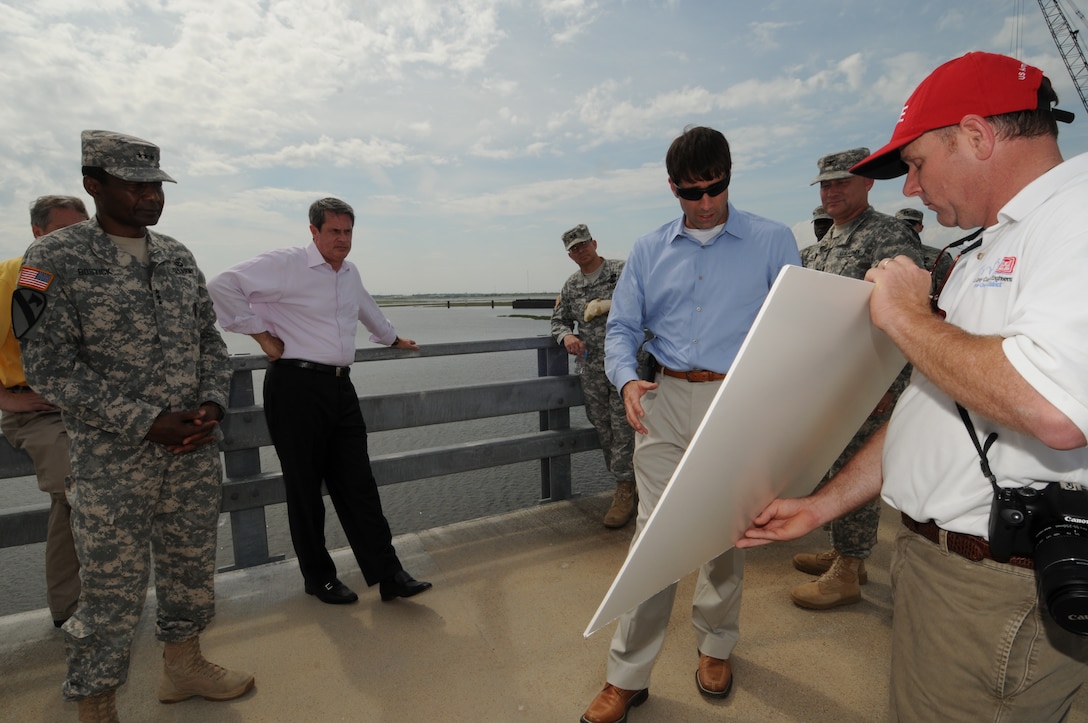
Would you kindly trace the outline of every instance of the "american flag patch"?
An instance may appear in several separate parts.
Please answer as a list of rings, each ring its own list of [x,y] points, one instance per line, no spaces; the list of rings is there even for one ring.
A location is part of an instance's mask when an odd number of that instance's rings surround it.
[[[42,291],[46,291],[50,285],[53,278],[53,274],[27,266],[23,266],[20,271],[17,284]]]

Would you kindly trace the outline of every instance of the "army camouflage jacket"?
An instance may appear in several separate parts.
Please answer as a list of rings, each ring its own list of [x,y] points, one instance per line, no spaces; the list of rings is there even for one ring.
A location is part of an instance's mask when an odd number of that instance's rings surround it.
[[[621,260],[605,259],[595,282],[588,282],[580,270],[571,275],[564,284],[551,319],[551,334],[560,344],[566,335],[575,333],[587,347],[588,356],[587,363],[594,365],[603,365],[605,331],[608,315],[603,314],[585,322],[584,315],[586,304],[595,299],[610,300],[625,263]]]
[[[19,338],[28,382],[36,391],[60,408],[72,439],[73,464],[80,450],[103,449],[99,443],[112,442],[135,446],[141,443],[160,412],[196,409],[204,402],[214,402],[227,409],[231,373],[227,348],[215,325],[216,319],[203,276],[189,250],[173,238],[148,231],[147,238],[149,264],[147,268],[117,247],[94,218],[42,237],[28,248],[15,300],[30,325]]]
[[[867,271],[882,259],[905,255],[911,258],[919,267],[924,268],[920,241],[917,234],[900,220],[870,207],[836,234],[837,228],[833,225],[818,243],[801,250],[802,266],[851,278],[863,279]],[[863,425],[833,469],[836,469],[853,455],[876,427]],[[896,400],[908,384],[912,368],[908,363],[889,387],[892,402]],[[890,415],[891,405],[884,409],[879,408],[869,418],[874,422],[884,423]]]
[[[852,278],[863,279],[867,271],[882,259],[903,255],[910,257],[918,266],[924,268],[920,242],[916,234],[901,221],[869,207],[860,215],[841,229],[833,225],[817,243],[801,250],[802,265],[806,268],[814,269]]]

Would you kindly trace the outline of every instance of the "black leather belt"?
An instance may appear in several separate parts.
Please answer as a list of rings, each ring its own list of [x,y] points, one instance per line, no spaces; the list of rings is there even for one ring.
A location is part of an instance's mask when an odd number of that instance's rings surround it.
[[[979,561],[983,559],[994,560],[987,540],[980,537],[946,530],[946,546],[948,551],[972,561]],[[902,512],[902,522],[907,528],[934,543],[940,545],[940,535],[941,529],[931,520],[923,523],[915,520]],[[1011,556],[1005,564],[1028,569],[1034,569],[1034,562],[1031,557]]]
[[[275,364],[289,366],[331,375],[338,377],[348,376],[350,372],[350,366],[339,366],[329,365],[297,359],[281,359],[274,362]]]

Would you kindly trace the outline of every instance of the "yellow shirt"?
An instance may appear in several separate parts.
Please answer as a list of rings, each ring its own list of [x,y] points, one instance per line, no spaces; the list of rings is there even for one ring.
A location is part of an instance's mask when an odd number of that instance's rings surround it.
[[[0,345],[0,383],[5,387],[26,386],[26,377],[22,366],[20,346],[12,331],[11,317],[12,295],[16,287],[22,262],[22,256],[0,261],[0,337],[3,341]]]

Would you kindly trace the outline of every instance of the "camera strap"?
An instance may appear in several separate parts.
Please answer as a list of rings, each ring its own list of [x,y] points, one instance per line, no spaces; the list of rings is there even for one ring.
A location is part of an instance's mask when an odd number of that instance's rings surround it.
[[[983,475],[988,479],[996,494],[998,487],[995,475],[992,472],[988,460],[987,453],[999,435],[995,431],[987,436],[984,444],[980,443],[978,436],[972,421],[968,412],[962,405],[956,402],[956,407],[967,429],[980,458],[980,464]]]

